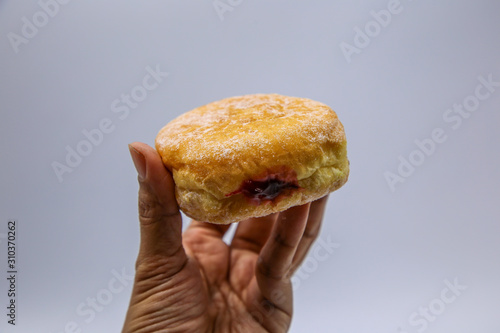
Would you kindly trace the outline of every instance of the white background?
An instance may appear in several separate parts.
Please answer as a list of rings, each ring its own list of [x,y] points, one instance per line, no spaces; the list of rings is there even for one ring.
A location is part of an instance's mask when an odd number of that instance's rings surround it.
[[[296,283],[295,312],[291,332],[500,332],[500,284],[500,189],[499,126],[500,87],[496,87],[454,130],[448,109],[474,95],[481,76],[500,83],[500,2],[492,0],[468,1],[402,0],[384,28],[369,13],[387,10],[389,1],[247,1],[230,1],[232,10],[218,13],[211,1],[69,1],[44,22],[37,1],[0,1],[0,149],[1,155],[0,236],[5,236],[8,219],[17,219],[18,275],[17,326],[7,325],[7,279],[0,273],[0,332],[61,332],[75,323],[81,332],[118,332],[121,328],[132,288],[129,280],[114,285],[122,291],[111,294],[108,285],[118,271],[131,276],[138,247],[137,192],[136,174],[126,144],[138,140],[153,145],[158,130],[174,117],[193,108],[229,96],[263,92],[307,97],[326,103],[335,110],[346,128],[351,174],[346,186],[331,196],[320,238],[340,245],[325,259],[311,254]],[[85,137],[81,131],[94,129],[107,117],[115,129],[59,181],[52,163],[66,164],[67,147],[74,149]],[[127,115],[113,112],[111,103],[141,84],[148,66],[170,74]],[[384,175],[388,172],[397,174],[401,157],[421,163],[391,189]],[[447,139],[427,155],[421,154],[415,140],[424,140],[440,127]],[[32,23],[34,14],[41,27],[17,47],[8,40],[15,34],[23,38],[23,18]],[[371,28],[369,40],[355,39],[355,28]],[[94,312],[87,302],[99,295],[106,304]],[[0,265],[5,273],[6,241],[1,238]],[[467,288],[454,294],[445,290],[447,281]],[[359,46],[357,52],[346,57],[341,45]],[[431,305],[430,320],[418,313]],[[454,299],[449,305],[441,299],[443,293]]]

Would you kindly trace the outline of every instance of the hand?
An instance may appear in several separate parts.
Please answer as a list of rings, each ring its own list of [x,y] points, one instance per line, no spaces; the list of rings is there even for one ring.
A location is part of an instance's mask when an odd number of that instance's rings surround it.
[[[293,308],[291,276],[304,259],[319,232],[327,197],[308,204],[291,208],[281,213],[239,222],[232,243],[228,246],[222,239],[229,226],[192,221],[182,236],[181,216],[175,199],[173,179],[154,149],[142,143],[134,143],[129,146],[138,174],[140,187],[139,192],[140,247],[136,265],[135,281],[123,331],[136,333],[151,332],[286,332],[290,326]]]

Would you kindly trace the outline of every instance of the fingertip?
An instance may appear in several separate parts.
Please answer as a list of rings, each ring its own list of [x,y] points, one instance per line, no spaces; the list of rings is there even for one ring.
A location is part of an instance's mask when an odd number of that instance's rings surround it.
[[[293,217],[294,220],[299,220],[305,216],[306,218],[311,206],[311,202],[300,205],[291,207],[286,210],[282,212],[281,212],[279,217],[282,218],[286,219],[288,217]]]
[[[320,198],[315,200],[314,202],[313,200],[313,203],[317,202],[318,203],[326,203],[328,200],[330,195],[329,193],[324,196]]]
[[[138,142],[134,142],[129,145],[131,148],[131,154],[136,154],[142,156],[144,164],[144,168],[142,178],[139,171],[142,165],[136,166],[138,168],[141,191],[140,192],[140,201],[156,201],[162,205],[168,214],[174,214],[178,212],[178,207],[175,195],[175,184],[172,175],[163,163],[160,155],[155,149],[144,143]]]
[[[145,143],[138,142],[134,142],[129,145],[129,149],[133,158],[134,158],[134,155],[139,155],[143,157],[144,161],[144,179],[148,178],[147,179],[152,182],[157,182],[162,180],[162,179],[171,175],[170,171],[166,167],[163,162],[161,157],[157,151],[153,148]]]
[[[146,176],[146,160],[144,154],[139,151],[133,144],[129,144],[128,147],[129,147],[129,151],[140,180],[144,179]]]

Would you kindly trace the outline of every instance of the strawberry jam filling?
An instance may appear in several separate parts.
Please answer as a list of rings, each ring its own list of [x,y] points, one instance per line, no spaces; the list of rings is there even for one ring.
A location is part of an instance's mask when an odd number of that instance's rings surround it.
[[[273,202],[278,202],[282,197],[290,196],[292,192],[299,189],[298,183],[295,171],[289,169],[284,167],[282,167],[274,171],[269,170],[260,177],[243,181],[239,189],[227,195],[228,196],[240,193],[244,195],[248,202],[253,205],[258,205]]]

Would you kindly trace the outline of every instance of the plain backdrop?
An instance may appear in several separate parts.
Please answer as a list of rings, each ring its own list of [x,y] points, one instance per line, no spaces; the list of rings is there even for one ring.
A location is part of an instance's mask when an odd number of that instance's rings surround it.
[[[500,332],[500,159],[499,155],[500,131],[500,2],[492,0],[276,1],[253,0],[187,1],[12,1],[0,0],[0,150],[1,154],[0,223],[0,332],[119,332],[129,301],[134,263],[138,248],[137,177],[126,144],[137,140],[153,145],[158,129],[183,112],[221,98],[252,93],[274,93],[311,98],[332,106],[346,128],[351,172],[348,184],[330,197],[320,240],[295,278],[295,313],[290,332],[391,333],[443,332]],[[7,221],[17,219],[17,326],[7,324]],[[149,70],[162,72],[153,90],[146,90],[141,86]],[[100,126],[108,131],[100,137],[94,130]],[[95,133],[93,144],[84,133]]]

